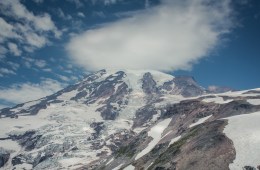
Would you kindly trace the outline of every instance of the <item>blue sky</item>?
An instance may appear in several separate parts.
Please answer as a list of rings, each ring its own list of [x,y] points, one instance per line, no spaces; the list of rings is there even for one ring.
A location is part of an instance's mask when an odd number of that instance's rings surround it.
[[[0,107],[10,106],[23,102],[36,99],[52,93],[82,78],[86,73],[104,68],[117,69],[123,68],[136,69],[155,69],[179,75],[192,75],[204,88],[213,85],[226,86],[238,89],[260,88],[260,80],[258,76],[260,72],[260,47],[260,2],[256,0],[221,0],[217,2],[209,0],[176,1],[162,0],[66,0],[62,1],[54,0],[14,0],[0,2]]]

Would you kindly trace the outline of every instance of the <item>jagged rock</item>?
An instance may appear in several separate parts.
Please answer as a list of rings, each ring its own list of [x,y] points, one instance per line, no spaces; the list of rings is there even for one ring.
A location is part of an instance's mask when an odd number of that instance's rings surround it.
[[[13,166],[18,165],[23,163],[23,159],[24,160],[22,155],[21,154],[16,156],[12,159],[12,164]]]
[[[243,170],[256,170],[256,168],[249,166],[245,166],[244,165]]]
[[[185,97],[192,97],[201,95],[205,93],[205,89],[198,85],[194,78],[193,77],[183,76],[177,76],[173,81],[175,84],[175,86],[173,90],[176,94],[176,92],[184,96]]]
[[[143,80],[142,84],[142,88],[146,94],[154,94],[158,93],[158,90],[156,86],[156,82],[155,82],[151,73],[148,72],[144,74],[143,77],[142,82]]]
[[[0,168],[4,166],[7,162],[9,160],[10,154],[8,151],[0,147]]]

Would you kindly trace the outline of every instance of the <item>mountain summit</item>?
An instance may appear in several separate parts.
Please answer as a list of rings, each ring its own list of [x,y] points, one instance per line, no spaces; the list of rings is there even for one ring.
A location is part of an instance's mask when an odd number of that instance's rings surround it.
[[[256,121],[260,116],[260,89],[232,92],[214,93],[198,85],[194,78],[182,76],[177,77],[157,71],[149,70],[101,70],[92,74],[87,75],[83,80],[52,95],[43,98],[18,105],[12,108],[5,108],[0,111],[0,168],[5,169],[122,169],[130,170],[135,169],[229,169],[256,168],[260,163],[260,153],[259,149],[260,141],[251,136],[241,140],[240,136],[244,136],[253,129],[256,136],[260,134],[260,128]]]

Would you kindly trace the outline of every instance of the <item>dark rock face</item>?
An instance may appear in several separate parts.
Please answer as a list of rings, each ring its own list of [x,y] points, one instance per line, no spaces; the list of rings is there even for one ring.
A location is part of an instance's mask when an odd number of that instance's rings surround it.
[[[196,119],[202,118],[213,114],[213,115],[218,113],[218,110],[220,106],[219,104],[211,103],[205,103],[198,100],[188,100],[184,101],[181,101],[181,102],[177,104],[167,105],[166,107],[161,109],[161,119],[163,119],[171,117],[176,118],[172,121],[174,121],[177,119],[176,125],[177,124],[181,122],[184,123],[190,121],[196,121]]]
[[[112,95],[115,90],[115,84],[122,83],[123,83],[122,79],[125,75],[125,73],[121,71],[120,71],[112,75],[108,76],[102,83],[98,83],[98,88],[94,88],[96,89],[90,94],[90,98],[96,99],[108,97]]]
[[[45,101],[42,101],[38,104],[31,108],[30,107],[30,111],[31,115],[36,115],[40,110],[48,108],[47,107],[47,101],[43,100]]]
[[[222,118],[237,115],[251,113],[256,112],[260,110],[260,106],[258,106],[252,105],[243,100],[236,100],[238,101],[233,101],[224,105],[221,105],[218,111],[219,114],[216,115],[217,118]]]
[[[91,98],[94,98],[94,100],[102,99],[106,99],[106,100],[102,102],[106,105],[96,110],[100,112],[102,117],[106,120],[114,120],[118,115],[119,111],[124,107],[121,106],[127,105],[128,100],[127,96],[131,91],[128,87],[126,83],[122,81],[122,79],[125,75],[125,73],[121,71],[116,73],[116,75],[112,75],[106,78],[106,80],[104,80],[108,83],[103,83],[94,91],[93,92]],[[115,88],[115,85],[117,85],[117,88]],[[113,106],[115,105],[119,106],[117,107]]]
[[[173,91],[174,80],[170,80],[172,81],[165,82],[161,87],[158,88],[161,90],[165,90],[171,92],[169,91]]]
[[[79,92],[76,96],[71,98],[71,100],[73,100],[78,101],[78,100],[83,98],[87,96],[88,94],[88,92],[87,92],[83,90],[84,91]]]
[[[140,159],[134,162],[135,166],[139,169],[142,169],[147,162],[153,162],[151,166],[147,169],[154,170],[159,168],[168,169],[180,169],[178,170],[187,169],[225,169],[229,170],[229,163],[231,163],[235,157],[235,152],[231,141],[224,135],[223,135],[222,131],[227,122],[218,120],[197,126],[193,128],[189,129],[184,133],[182,135],[181,139],[174,143],[168,147],[167,144],[162,143],[158,145],[148,154],[144,156]]]
[[[47,152],[47,153],[42,154],[44,155],[38,154],[38,155],[34,161],[33,162],[33,167],[35,167],[39,164],[43,162],[48,159],[51,159],[53,157],[53,153],[51,153]]]
[[[120,86],[119,84],[117,91],[113,91],[115,90],[111,88],[111,94],[109,98],[105,101],[106,105],[96,110],[100,112],[102,117],[106,120],[113,120],[117,117],[119,112],[123,107],[120,107],[128,104],[127,103],[127,97],[126,97],[129,92],[128,86],[124,83],[123,82]],[[119,107],[116,107],[112,104],[115,104]]]
[[[199,86],[193,77],[185,76],[178,76],[173,79],[173,80],[166,82],[161,86],[159,88],[161,92],[162,93],[166,93],[163,91],[166,91],[174,95],[181,95],[185,97],[193,97],[201,95],[206,93],[206,91],[203,87]]]
[[[0,109],[0,113],[1,117],[3,115],[6,116],[11,115],[14,113],[9,109],[11,108],[5,108],[1,110]]]
[[[95,131],[96,132],[92,134],[93,139],[91,140],[98,138],[102,130],[105,128],[104,123],[105,122],[94,122],[90,124],[90,127],[94,129]]]
[[[145,93],[149,95],[153,94],[157,94],[158,92],[158,90],[156,86],[156,83],[153,78],[152,74],[148,72],[149,73],[145,73],[143,76],[142,81],[142,88]]]
[[[23,163],[23,160],[22,155],[19,155],[15,156],[12,160],[12,164],[13,166],[18,165]]]
[[[4,166],[7,162],[9,160],[10,154],[9,152],[0,147],[0,168]]]
[[[243,170],[256,170],[256,168],[249,166],[245,166],[244,168],[243,166]]]
[[[260,94],[260,91],[254,90],[249,90],[249,91],[242,93],[245,94]]]
[[[16,136],[18,135],[10,135],[10,137],[13,141],[14,140],[18,141],[19,144],[24,147],[26,151],[29,151],[34,149],[36,145],[38,140],[43,136],[41,135],[36,135],[36,132],[34,131],[28,131],[26,132],[22,135]]]
[[[133,127],[135,128],[136,127],[140,127],[145,123],[149,121],[153,116],[153,115],[157,114],[158,111],[159,110],[153,107],[155,106],[151,105],[146,105],[146,106],[137,110],[136,114],[136,118],[134,119],[134,123]]]
[[[206,92],[205,91],[202,87],[200,87],[194,79],[193,77],[180,76],[178,77],[174,77],[176,78],[172,81],[175,83],[175,87],[174,87],[173,91],[178,92],[185,97],[192,97],[201,95]]]
[[[91,82],[97,79],[101,76],[105,74],[106,72],[106,70],[104,69],[101,70],[96,72],[92,74],[88,74],[90,75],[85,76],[85,78],[84,78],[86,82]]]

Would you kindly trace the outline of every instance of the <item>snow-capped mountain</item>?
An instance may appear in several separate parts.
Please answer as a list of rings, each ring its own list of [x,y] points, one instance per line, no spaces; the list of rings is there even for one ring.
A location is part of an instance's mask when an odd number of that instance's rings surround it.
[[[102,70],[86,76],[83,80],[52,95],[43,98],[18,105],[12,108],[5,108],[0,111],[0,169],[105,169],[109,170],[123,169],[127,170],[136,169],[241,169],[259,168],[260,162],[260,129],[259,125],[260,115],[260,89],[240,91],[231,91],[220,93],[214,93],[198,85],[192,77],[177,77],[157,71],[147,70]]]

